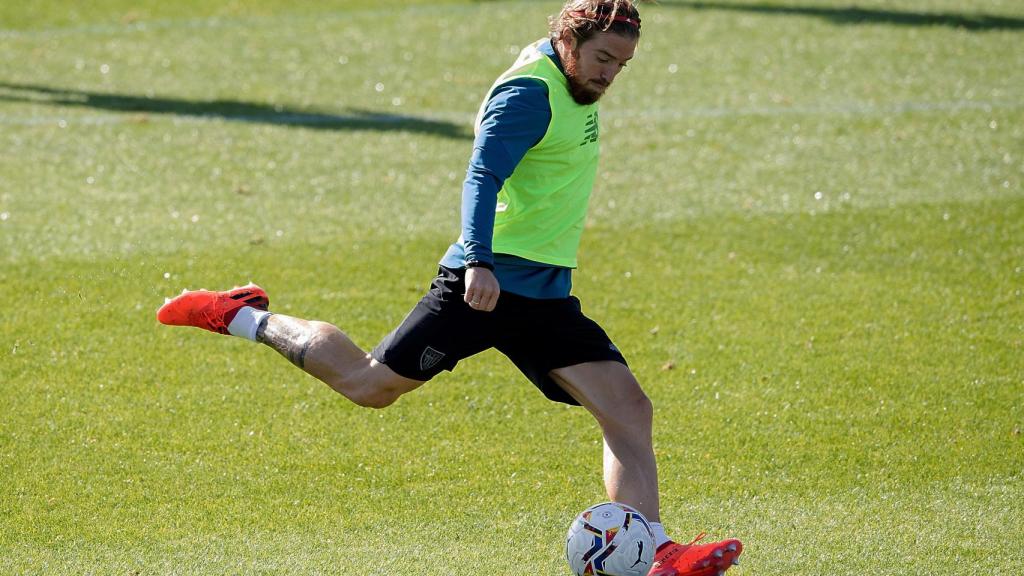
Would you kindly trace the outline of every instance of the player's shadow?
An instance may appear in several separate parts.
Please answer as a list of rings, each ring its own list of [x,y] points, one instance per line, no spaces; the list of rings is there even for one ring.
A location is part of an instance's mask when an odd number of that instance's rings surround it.
[[[449,138],[468,139],[472,136],[461,124],[407,115],[391,114],[359,109],[347,109],[341,114],[324,112],[313,109],[298,109],[284,106],[229,100],[193,100],[163,97],[153,97],[57,88],[41,85],[0,82],[0,101],[41,103],[54,105],[89,108],[125,113],[148,114],[164,114],[188,117],[218,119],[235,122],[326,130],[353,130],[398,131],[425,133]]]
[[[704,1],[665,0],[657,4],[664,6],[695,10],[734,11],[773,15],[790,15],[819,17],[839,25],[876,24],[887,24],[903,26],[943,26],[974,31],[1009,30],[1024,30],[1024,19],[979,13],[927,12],[912,12],[865,8],[850,6],[840,7],[818,6],[783,5]]]

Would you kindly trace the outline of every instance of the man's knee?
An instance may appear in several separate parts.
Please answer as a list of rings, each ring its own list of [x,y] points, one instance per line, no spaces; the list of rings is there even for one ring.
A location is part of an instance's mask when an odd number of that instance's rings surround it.
[[[590,411],[603,426],[632,428],[638,424],[649,426],[653,416],[653,407],[650,400],[629,368],[623,364],[611,361],[581,364],[553,370],[550,375],[567,391]]]
[[[649,428],[653,419],[653,403],[632,374],[630,373],[621,379],[615,387],[614,399],[610,402],[602,403],[602,408],[596,416],[606,426],[632,428],[638,425]]]
[[[385,387],[366,387],[348,397],[359,406],[370,408],[379,409],[385,408],[391,405],[404,393],[393,388]]]
[[[369,358],[366,365],[363,369],[351,372],[345,382],[338,382],[339,386],[331,385],[357,405],[365,407],[379,409],[387,407],[395,403],[400,396],[420,386],[422,382],[412,380],[398,375],[385,366]]]
[[[625,395],[618,407],[613,413],[621,420],[628,422],[639,422],[648,423],[652,421],[653,417],[653,403],[639,385],[634,383]]]

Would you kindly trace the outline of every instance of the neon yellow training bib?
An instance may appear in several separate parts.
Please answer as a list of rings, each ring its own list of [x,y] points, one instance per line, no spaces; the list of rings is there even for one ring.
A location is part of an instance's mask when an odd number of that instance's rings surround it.
[[[585,222],[587,207],[596,176],[599,151],[598,108],[596,104],[582,105],[575,102],[570,94],[567,79],[552,60],[537,49],[544,39],[524,48],[515,64],[495,82],[481,106],[476,123],[479,128],[487,102],[496,88],[505,82],[520,78],[533,78],[546,83],[552,118],[544,137],[529,150],[499,191],[493,238],[493,252],[517,256],[538,262],[572,268],[577,267],[577,252]]]

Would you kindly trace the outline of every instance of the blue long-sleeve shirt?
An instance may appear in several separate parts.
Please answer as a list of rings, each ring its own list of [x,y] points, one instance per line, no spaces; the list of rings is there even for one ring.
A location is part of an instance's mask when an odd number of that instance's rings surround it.
[[[571,269],[533,261],[508,254],[493,254],[491,250],[498,192],[527,152],[543,138],[552,119],[546,84],[538,80],[523,78],[506,82],[494,90],[484,110],[463,187],[462,202],[462,235],[451,246],[439,264],[451,268],[462,268],[467,261],[479,261],[493,264],[495,275],[503,291],[534,298],[565,298],[571,292]],[[548,40],[539,47],[564,73],[564,69],[551,44]]]

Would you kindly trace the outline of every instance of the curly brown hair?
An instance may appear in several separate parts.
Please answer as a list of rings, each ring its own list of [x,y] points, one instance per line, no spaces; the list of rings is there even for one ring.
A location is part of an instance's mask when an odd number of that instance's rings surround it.
[[[578,44],[584,43],[599,32],[614,32],[630,38],[640,38],[640,16],[632,0],[568,0],[558,15],[549,18],[551,40],[568,39],[567,34],[572,34]]]

